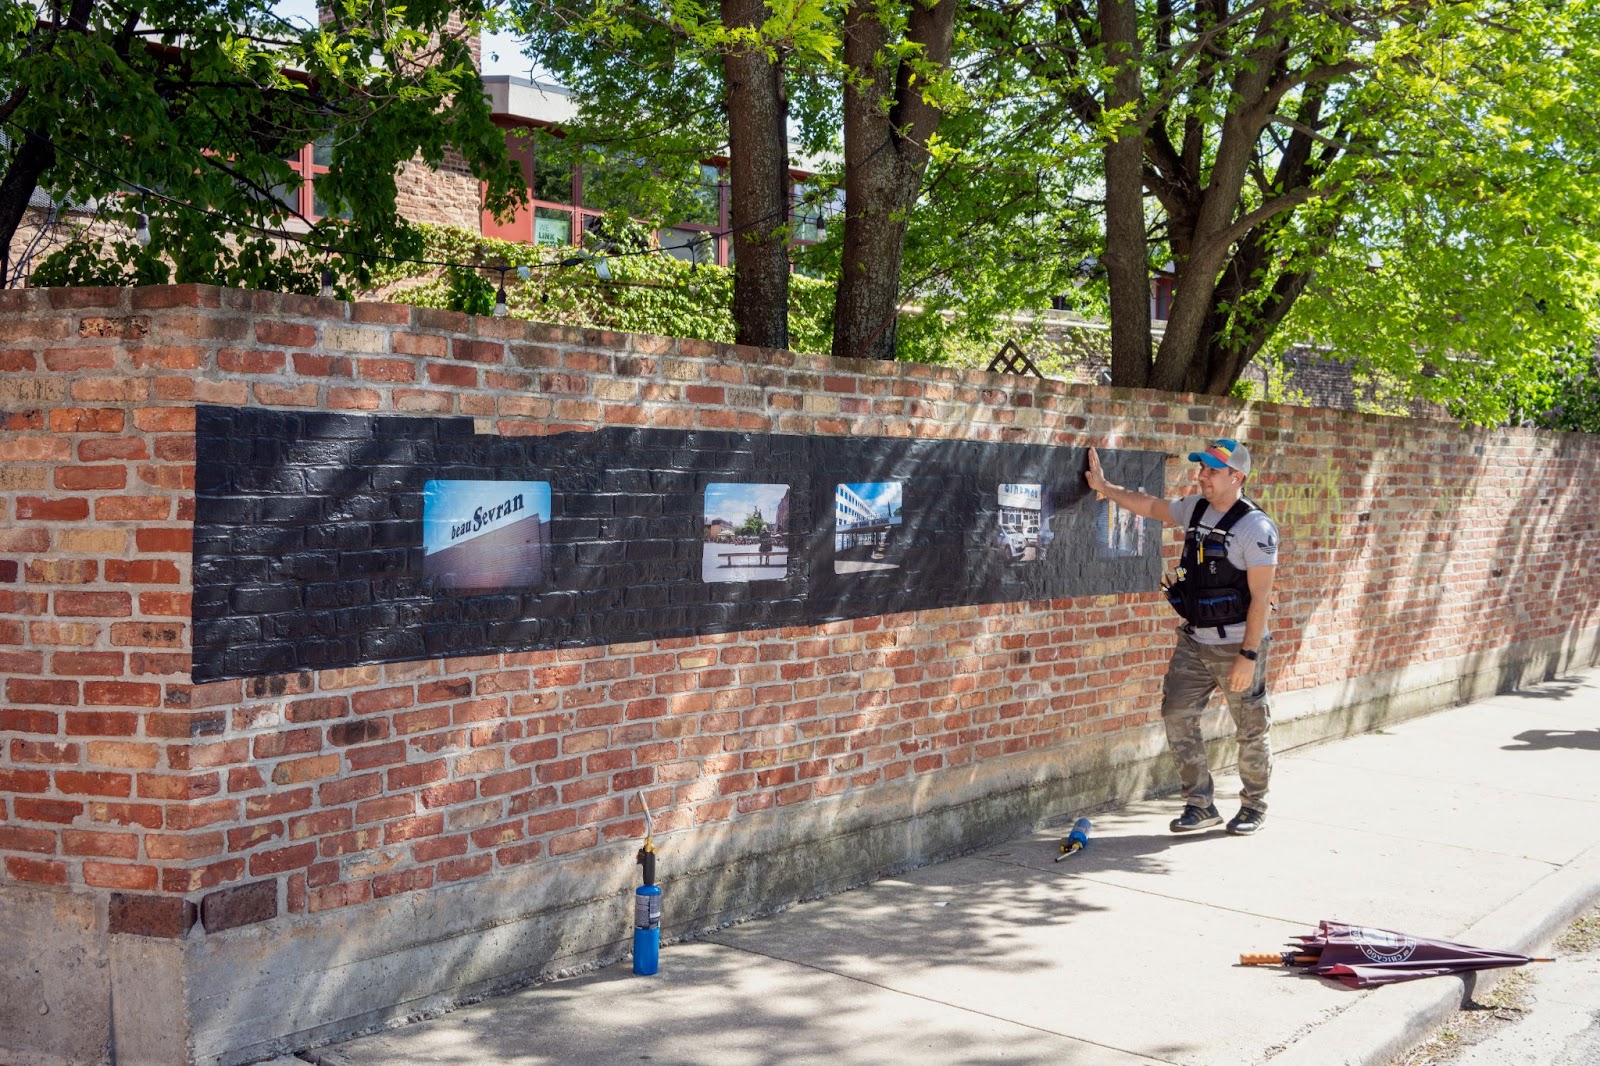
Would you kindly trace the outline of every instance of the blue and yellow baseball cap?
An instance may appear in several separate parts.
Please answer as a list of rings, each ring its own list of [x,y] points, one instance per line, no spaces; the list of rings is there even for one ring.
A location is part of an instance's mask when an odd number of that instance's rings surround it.
[[[1230,468],[1244,475],[1249,475],[1251,467],[1250,455],[1247,448],[1235,440],[1219,439],[1212,442],[1203,450],[1189,453],[1188,459],[1216,469]]]

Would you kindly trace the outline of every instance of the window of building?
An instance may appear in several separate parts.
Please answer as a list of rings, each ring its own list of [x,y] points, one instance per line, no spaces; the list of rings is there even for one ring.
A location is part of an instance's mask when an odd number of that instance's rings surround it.
[[[333,148],[330,136],[318,140],[308,147],[310,158],[310,166],[305,184],[310,186],[312,205],[310,215],[314,218],[321,218],[329,214],[329,206],[317,193],[316,176],[327,172],[333,160]]]
[[[1155,276],[1152,282],[1151,315],[1153,320],[1164,321],[1169,318],[1175,296],[1174,279],[1169,275],[1162,273]]]
[[[814,182],[795,182],[791,189],[792,217],[791,230],[796,272],[810,277],[822,277],[821,268],[809,262],[804,252],[806,248],[823,240],[829,218],[837,218],[843,211],[843,189],[825,186]]]
[[[573,170],[570,162],[560,157],[554,150],[559,139],[555,135],[543,130],[528,131],[531,135],[532,163],[530,189],[533,199],[562,204],[574,203]]]
[[[825,198],[827,190],[809,183],[797,182],[791,186],[791,200],[793,207],[793,221],[792,238],[795,243],[810,244],[822,239],[825,220]]]
[[[657,238],[661,248],[669,254],[686,262],[710,264],[716,263],[718,240],[713,231],[675,227],[657,230]]]
[[[657,236],[662,248],[676,257],[686,261],[720,265],[727,261],[725,247],[729,239],[726,233],[726,189],[721,168],[711,164],[699,164],[698,181],[692,190],[684,216],[670,227],[659,230]]]
[[[611,153],[574,168],[561,154],[549,150],[559,142],[559,135],[547,129],[520,128],[508,131],[508,148],[521,169],[532,201],[504,225],[485,212],[482,223],[484,235],[544,246],[576,244],[610,210],[640,215],[629,188],[641,161],[625,153]],[[731,266],[733,261],[727,177],[724,166],[701,163],[696,184],[683,204],[682,217],[656,231],[657,240],[665,252],[685,261]],[[842,190],[802,181],[790,185],[791,241],[802,248],[822,240],[828,220],[842,210]],[[801,262],[796,269],[807,274],[818,273]]]
[[[710,227],[722,227],[723,189],[722,171],[716,166],[709,164],[700,164],[698,184],[693,191],[692,204],[685,217],[679,220],[679,224]]]
[[[568,246],[576,240],[573,232],[575,193],[572,166],[553,149],[559,138],[544,129],[518,128],[507,132],[508,154],[521,171],[531,202],[517,209],[513,217],[501,224],[486,212],[482,215],[482,231],[487,236],[542,246]]]
[[[273,191],[280,201],[299,214],[314,221],[325,216],[327,205],[316,192],[316,177],[329,171],[332,161],[333,151],[331,137],[326,137],[303,147],[286,160],[297,179],[287,185],[278,186]]]

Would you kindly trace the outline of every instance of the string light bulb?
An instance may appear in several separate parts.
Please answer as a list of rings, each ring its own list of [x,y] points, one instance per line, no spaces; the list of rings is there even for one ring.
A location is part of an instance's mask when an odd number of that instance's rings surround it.
[[[139,245],[147,247],[151,242],[151,234],[148,217],[144,212],[140,212],[137,217],[135,237]]]
[[[321,287],[320,294],[322,298],[329,299],[335,297],[334,282],[334,275],[331,267],[323,266],[321,273]]]
[[[500,273],[498,290],[492,316],[499,318],[507,317],[509,311],[505,283],[506,272],[510,269],[507,265],[499,268]]]

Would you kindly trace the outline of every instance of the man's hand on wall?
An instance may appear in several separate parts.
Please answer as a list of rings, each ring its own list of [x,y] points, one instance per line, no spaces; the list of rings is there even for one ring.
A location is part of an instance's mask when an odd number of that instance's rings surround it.
[[[1088,461],[1089,467],[1085,474],[1089,488],[1103,498],[1107,484],[1096,449],[1091,446],[1088,450]]]

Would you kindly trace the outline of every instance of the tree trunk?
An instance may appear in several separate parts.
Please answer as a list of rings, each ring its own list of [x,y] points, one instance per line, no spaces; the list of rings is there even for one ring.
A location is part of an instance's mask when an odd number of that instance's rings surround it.
[[[1308,272],[1281,273],[1276,280],[1266,307],[1235,339],[1214,341],[1207,353],[1207,377],[1198,390],[1214,395],[1226,395],[1278,327],[1312,277]]]
[[[9,249],[24,216],[33,192],[38,186],[40,178],[56,164],[56,154],[53,145],[42,137],[16,133],[13,127],[12,138],[22,137],[22,143],[17,145],[10,164],[0,182],[0,249]],[[89,17],[94,10],[95,0],[74,0],[64,20],[54,31],[39,38],[45,48],[53,48],[57,34],[63,32],[81,36],[86,33]],[[7,101],[7,116],[15,112],[25,95],[14,91]],[[126,56],[126,42],[120,42],[119,56]],[[10,280],[0,275],[0,288],[8,285]],[[26,51],[32,51],[39,45],[30,43]]]
[[[1105,258],[1110,296],[1111,382],[1115,387],[1146,387],[1151,369],[1151,340],[1148,248],[1143,207],[1143,158],[1144,132],[1132,115],[1118,127],[1117,136],[1103,149],[1106,186],[1106,237]],[[1099,17],[1101,38],[1105,47],[1107,64],[1117,68],[1104,105],[1108,112],[1141,102],[1137,18],[1134,0],[1100,0]]]
[[[902,257],[909,215],[917,199],[928,160],[925,144],[939,126],[940,113],[926,101],[909,65],[889,66],[883,59],[890,37],[873,4],[853,0],[843,17],[844,59],[849,74],[843,92],[845,167],[845,214],[842,264],[835,305],[832,355],[836,357],[893,360],[896,356],[896,326]],[[952,53],[957,0],[939,0],[930,8],[914,2],[908,17],[906,39],[921,46],[922,61],[947,67]],[[887,112],[881,101],[892,100]]]
[[[1234,242],[1226,236],[1240,208],[1242,189],[1257,140],[1271,112],[1259,108],[1281,53],[1282,43],[1275,38],[1284,13],[1270,8],[1261,15],[1247,65],[1242,63],[1230,89],[1234,104],[1224,119],[1215,157],[1193,218],[1193,231],[1174,239],[1174,247],[1187,246],[1187,255],[1177,259],[1174,302],[1150,377],[1151,387],[1167,391],[1189,391],[1196,388],[1195,375],[1203,372],[1205,354],[1213,339],[1206,331],[1216,299],[1216,288]]]
[[[730,216],[734,262],[733,314],[736,343],[780,349],[789,347],[787,315],[790,266],[787,249],[789,202],[786,113],[781,64],[769,59],[762,46],[744,44],[729,50],[724,58],[725,96],[729,128]],[[759,29],[770,11],[761,0],[722,0],[721,15],[725,27]]]
[[[21,135],[22,143],[17,146],[9,167],[0,181],[0,249],[9,249],[26,211],[32,194],[37,187],[40,179],[56,162],[55,150],[48,140],[30,135]],[[0,288],[7,286],[11,280],[0,273]]]

